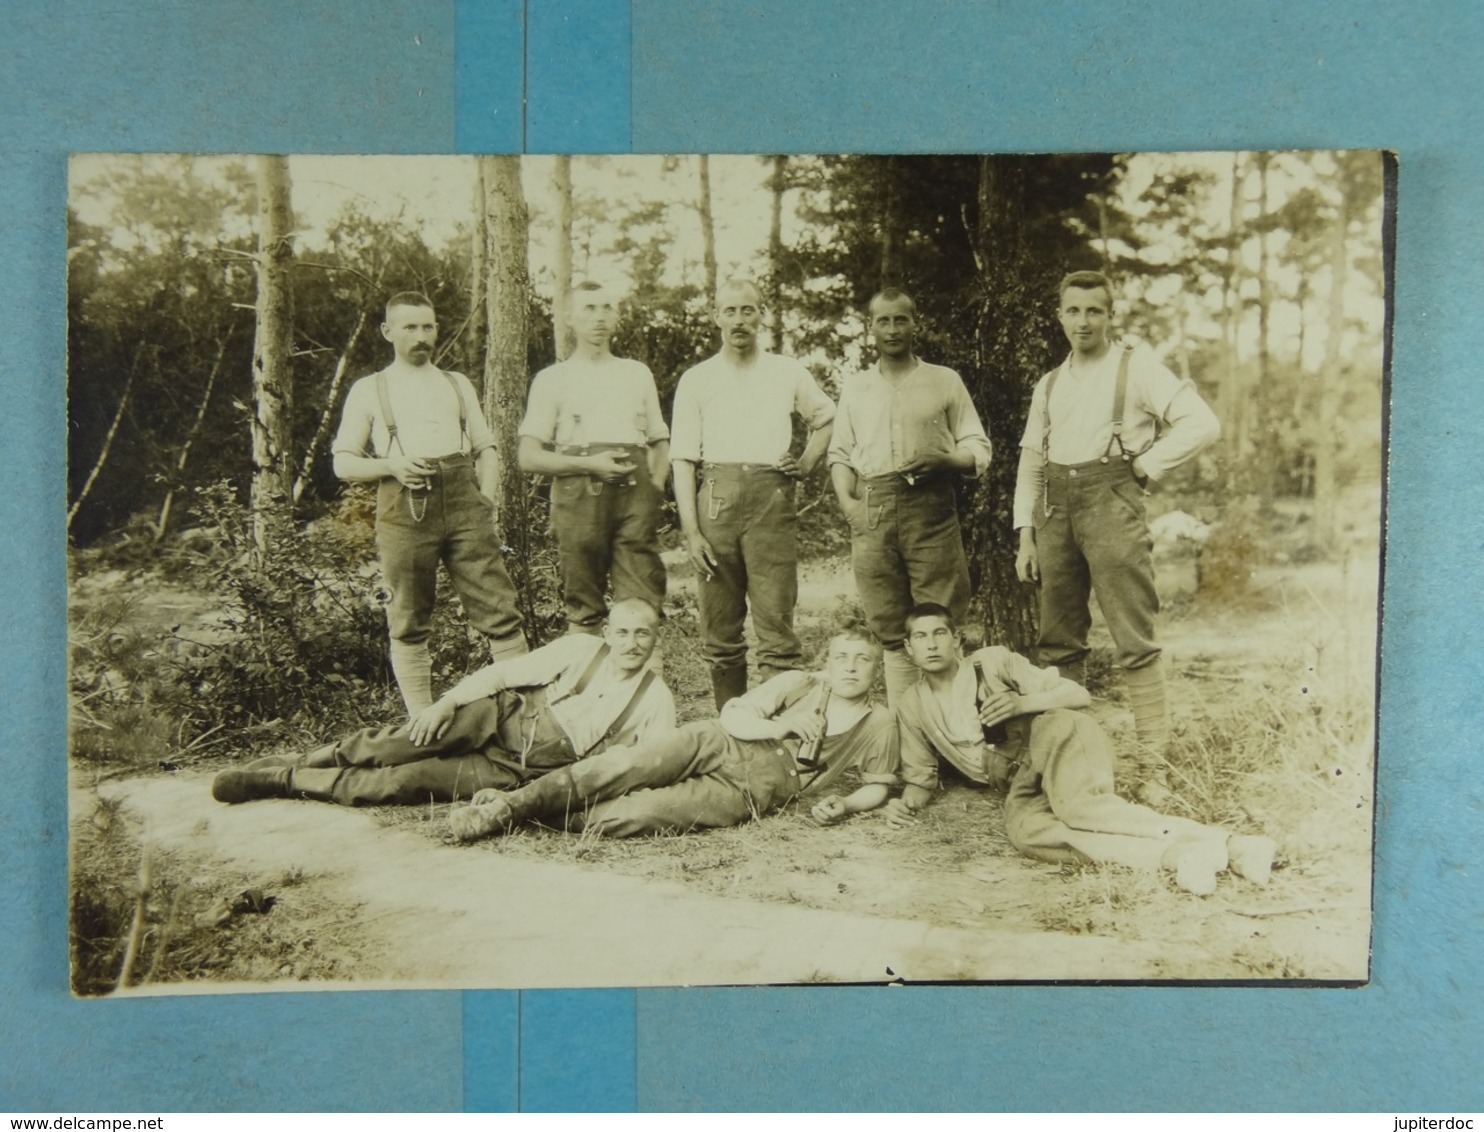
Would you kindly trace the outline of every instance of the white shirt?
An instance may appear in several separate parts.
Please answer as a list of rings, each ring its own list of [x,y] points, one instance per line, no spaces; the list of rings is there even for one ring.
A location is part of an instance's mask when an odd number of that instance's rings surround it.
[[[539,372],[532,383],[526,413],[518,432],[559,447],[587,444],[619,444],[647,446],[670,436],[662,415],[654,378],[647,365],[632,359],[609,357],[597,362],[574,355]]]
[[[812,431],[832,422],[836,407],[801,363],[791,358],[759,351],[750,363],[738,368],[723,353],[712,357],[685,371],[677,388],[672,419],[671,458],[676,461],[773,465],[791,449],[793,414],[800,416]]]

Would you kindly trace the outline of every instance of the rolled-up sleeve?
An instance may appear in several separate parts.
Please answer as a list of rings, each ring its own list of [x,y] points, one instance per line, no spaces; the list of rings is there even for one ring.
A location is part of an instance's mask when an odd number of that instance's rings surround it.
[[[856,437],[851,406],[852,400],[848,392],[842,387],[841,399],[834,417],[834,426],[830,444],[827,453],[827,466],[842,464],[855,468],[854,454],[856,445]]]
[[[834,421],[836,413],[835,403],[819,386],[807,369],[802,364],[798,364],[798,375],[795,388],[794,410],[812,431],[822,428]]]
[[[888,710],[876,705],[867,723],[868,729],[858,774],[863,783],[895,786],[899,783],[901,766],[899,728],[897,718]]]
[[[972,477],[977,479],[983,476],[992,458],[992,446],[975,407],[962,380],[956,376],[955,389],[948,402],[947,411],[948,423],[959,451],[968,454],[974,461]]]
[[[906,784],[916,786],[929,791],[936,791],[939,784],[938,759],[926,733],[909,705],[905,703],[897,711],[898,721],[900,765],[901,778]]]

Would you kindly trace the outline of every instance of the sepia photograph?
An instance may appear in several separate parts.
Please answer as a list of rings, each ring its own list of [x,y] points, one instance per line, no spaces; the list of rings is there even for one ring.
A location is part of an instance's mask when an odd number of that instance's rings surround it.
[[[1377,150],[997,155],[405,156],[74,154],[68,181],[69,922],[72,992],[80,997],[330,989],[1032,982],[1364,982],[1368,979],[1395,158]]]

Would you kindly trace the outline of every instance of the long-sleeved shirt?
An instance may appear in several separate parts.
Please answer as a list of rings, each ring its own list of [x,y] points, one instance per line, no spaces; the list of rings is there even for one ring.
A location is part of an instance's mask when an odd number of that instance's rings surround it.
[[[725,355],[717,354],[686,371],[677,387],[671,423],[671,460],[675,461],[772,465],[789,451],[792,435],[792,415],[797,414],[812,431],[830,424],[835,415],[835,404],[819,387],[807,369],[795,359],[760,351],[748,365],[738,368]]]
[[[960,376],[952,369],[920,361],[910,373],[888,379],[876,366],[849,377],[843,384],[827,459],[830,465],[846,464],[864,478],[890,474],[924,451],[960,451],[972,456],[974,477],[982,476],[992,456],[991,444]]]
[[[822,768],[805,787],[805,793],[821,794],[833,787],[852,768],[862,783],[897,784],[899,763],[897,725],[890,711],[879,704],[862,704],[859,716],[844,731],[826,734],[819,755]],[[720,723],[726,731],[729,716],[741,715],[763,720],[806,721],[818,713],[824,685],[822,676],[812,673],[788,670],[726,704]]]
[[[1014,760],[1019,754],[1017,728],[1010,729],[1010,743],[994,747],[986,744],[975,706],[977,689],[974,662],[979,661],[991,693],[1009,691],[1024,695],[1051,691],[1064,680],[1055,669],[1042,669],[1009,649],[991,645],[960,661],[950,688],[938,693],[925,678],[910,686],[897,704],[903,779],[909,784],[933,791],[939,785],[938,757],[945,759],[969,779],[982,784],[990,781],[989,759],[996,753]]]
[[[447,694],[460,707],[507,689],[546,687],[547,705],[553,718],[572,741],[574,749],[581,754],[596,745],[631,702],[645,669],[627,675],[619,671],[610,652],[581,693],[574,688],[604,643],[600,638],[583,634],[567,635],[524,655],[499,660],[464,678]],[[677,727],[673,696],[661,679],[653,679],[620,733],[613,737],[613,745],[628,745],[656,737]]]
[[[1052,374],[1044,375],[1035,388],[1023,436],[1014,502],[1013,521],[1016,528],[1032,526],[1034,509],[1043,496],[1045,459],[1055,464],[1079,464],[1117,453],[1112,434],[1112,416],[1118,367],[1124,348],[1114,345],[1094,366],[1072,368],[1070,356],[1057,370],[1051,406],[1049,438],[1046,433],[1047,412],[1046,393]],[[1145,347],[1135,347],[1130,357],[1123,419],[1122,444],[1127,451],[1138,455],[1140,468],[1156,482],[1218,438],[1220,423],[1190,382],[1179,379]],[[1043,440],[1049,448],[1043,460]]]

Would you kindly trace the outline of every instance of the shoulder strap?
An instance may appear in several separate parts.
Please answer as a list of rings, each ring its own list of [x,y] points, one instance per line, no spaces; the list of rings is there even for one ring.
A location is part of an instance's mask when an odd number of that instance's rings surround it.
[[[605,641],[593,656],[588,665],[574,685],[569,695],[576,695],[582,693],[590,683],[611,650]]]
[[[382,370],[376,374],[376,388],[384,425],[387,429],[389,440],[387,455],[390,455],[390,444],[395,443],[399,451],[405,452],[397,435],[397,427],[388,392],[388,381],[386,371]]]
[[[656,672],[652,668],[646,670],[630,699],[623,710],[605,734],[604,738],[610,740],[620,734],[628,723],[650,686],[656,679]]]
[[[1048,374],[1045,381],[1045,396],[1043,404],[1043,423],[1041,451],[1043,458],[1043,463],[1049,463],[1049,442],[1051,430],[1051,395],[1058,376],[1063,367],[1059,365]]]
[[[1116,380],[1112,417],[1112,431],[1115,438],[1122,437],[1123,421],[1132,346],[1124,346],[1120,357]]]
[[[1115,384],[1114,400],[1113,404],[1111,440],[1116,443],[1120,454],[1126,460],[1130,458],[1130,454],[1122,441],[1123,423],[1132,346],[1122,346]]]

